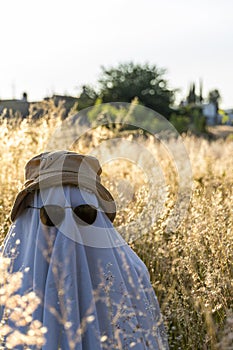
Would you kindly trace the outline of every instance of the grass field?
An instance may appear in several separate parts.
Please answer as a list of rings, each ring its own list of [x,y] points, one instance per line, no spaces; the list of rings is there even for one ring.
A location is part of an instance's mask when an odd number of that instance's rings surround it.
[[[119,212],[116,219],[116,225],[120,227],[129,224],[137,231],[139,227],[133,226],[135,217],[140,217],[140,233],[130,244],[147,266],[151,275],[151,280],[158,298],[165,320],[171,349],[220,349],[225,350],[233,349],[233,242],[233,164],[232,160],[233,150],[232,138],[210,141],[189,135],[182,136],[191,162],[193,178],[191,198],[186,216],[175,231],[168,231],[166,227],[168,218],[175,204],[178,178],[173,161],[165,156],[161,144],[152,139],[136,139],[155,156],[161,167],[164,177],[164,208],[153,225],[143,209],[148,206],[152,212],[157,209],[155,201],[156,196],[148,200],[148,187],[141,170],[127,160],[117,160],[103,167],[103,181],[119,200]],[[0,178],[0,243],[4,239],[10,224],[9,215],[14,198],[23,183],[23,172],[26,161],[36,154],[43,152],[54,130],[61,122],[59,115],[60,109],[50,105],[48,114],[36,121],[12,119],[11,123],[1,119],[0,136],[0,145],[1,149],[0,160],[1,171]],[[97,129],[92,140],[72,147],[77,151],[88,152],[91,147],[97,147],[101,141],[110,137],[111,131]],[[124,197],[124,183],[134,183],[134,194],[130,198]],[[129,135],[121,135],[122,139],[130,140]],[[119,195],[119,187],[123,194]]]

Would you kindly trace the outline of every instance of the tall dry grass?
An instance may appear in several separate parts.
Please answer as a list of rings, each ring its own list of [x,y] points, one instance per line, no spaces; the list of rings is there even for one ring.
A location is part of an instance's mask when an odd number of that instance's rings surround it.
[[[191,136],[182,136],[192,164],[193,180],[193,190],[186,217],[174,233],[166,230],[166,222],[175,204],[178,178],[170,157],[165,157],[162,145],[152,138],[136,140],[154,154],[164,174],[164,210],[153,225],[143,210],[146,206],[157,211],[155,197],[148,199],[148,187],[141,170],[126,160],[117,160],[103,167],[103,181],[119,200],[119,212],[116,219],[116,226],[133,224],[136,216],[140,218],[140,226],[135,225],[135,230],[141,230],[139,235],[130,244],[146,264],[151,274],[151,280],[159,300],[168,332],[170,349],[233,349],[233,292],[233,232],[232,228],[233,214],[233,164],[232,160],[233,142],[221,140],[211,141]],[[55,106],[50,102],[46,102],[47,113],[40,119],[34,121],[30,119],[20,121],[13,118],[11,122],[1,119],[0,136],[1,153],[0,158],[1,171],[0,182],[0,241],[2,242],[10,224],[9,214],[15,196],[23,182],[23,171],[26,161],[36,154],[43,152],[56,127],[62,123],[60,116],[61,108]],[[112,132],[100,128],[95,130],[93,137],[86,142],[71,147],[77,151],[87,152],[100,144],[102,140],[112,136]],[[134,183],[134,194],[127,199],[127,183]],[[130,135],[126,134],[123,138],[130,140]],[[111,153],[111,148],[105,151]]]

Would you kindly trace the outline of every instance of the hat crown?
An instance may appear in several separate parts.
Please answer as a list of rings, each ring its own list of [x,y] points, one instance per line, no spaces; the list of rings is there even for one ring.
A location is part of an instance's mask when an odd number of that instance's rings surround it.
[[[70,173],[79,174],[79,176],[86,175],[93,178],[94,181],[96,178],[100,181],[99,177],[102,171],[101,167],[98,160],[94,157],[88,155],[84,155],[69,151],[54,151],[52,152],[45,152],[38,155],[34,157],[26,164],[25,171],[25,179],[26,183],[30,182],[34,180],[40,176],[46,174],[50,175],[66,172]]]

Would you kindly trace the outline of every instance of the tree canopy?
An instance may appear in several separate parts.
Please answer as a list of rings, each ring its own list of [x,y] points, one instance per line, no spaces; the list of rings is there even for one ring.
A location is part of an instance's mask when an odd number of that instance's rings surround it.
[[[221,98],[221,96],[218,89],[214,89],[214,90],[209,91],[208,97],[208,101],[213,103],[217,105],[218,105],[219,101]]]
[[[143,64],[145,65],[135,64],[131,62],[129,63],[119,64],[117,67],[108,69],[102,66],[102,73],[98,82],[100,90],[99,95],[103,103],[112,102],[126,102],[130,103],[136,96],[139,100],[139,103],[158,112],[166,117],[169,117],[171,111],[169,106],[173,103],[174,97],[174,91],[169,89],[167,80],[164,78],[165,70],[157,68],[155,65]]]

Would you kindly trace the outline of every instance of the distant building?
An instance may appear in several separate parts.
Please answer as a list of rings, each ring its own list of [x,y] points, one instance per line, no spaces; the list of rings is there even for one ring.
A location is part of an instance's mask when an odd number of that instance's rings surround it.
[[[29,107],[37,103],[38,102],[31,102],[29,103],[27,99],[27,94],[28,93],[24,92],[21,100],[16,99],[8,100],[0,100],[0,114],[1,116],[4,112],[4,116],[8,118],[12,116],[13,115],[18,115],[24,118],[28,116],[29,114]],[[51,98],[54,102],[55,106],[58,106],[60,102],[61,103],[64,110],[62,117],[62,118],[66,118],[69,112],[72,108],[78,101],[78,98],[70,96],[54,95],[51,97],[43,99],[46,100],[51,100]],[[45,114],[44,113],[42,109],[37,112],[34,117],[38,118]]]
[[[0,100],[0,116],[5,110],[5,115],[6,117],[10,117],[11,115],[11,113],[16,114],[18,113],[20,116],[24,118],[28,116],[29,114],[29,104],[27,101],[14,99],[12,100]]]
[[[233,125],[233,109],[224,110],[222,109],[218,109],[217,113],[215,104],[210,102],[211,103],[203,104],[202,107],[202,112],[205,117],[206,117],[206,121],[207,125],[219,125],[223,124],[228,125]]]
[[[202,112],[205,117],[206,117],[206,124],[209,125],[213,125],[217,124],[217,120],[216,105],[214,103],[210,102],[211,103],[202,104]]]
[[[27,100],[27,93],[25,92],[23,92],[22,97],[22,99],[16,99],[0,100],[0,116],[4,111],[4,116],[6,117],[10,117],[13,113],[13,115],[17,114],[24,118],[29,115],[29,104]]]
[[[64,112],[63,118],[66,118],[68,115],[69,111],[73,108],[76,103],[78,103],[78,99],[77,97],[69,96],[58,95],[54,95],[50,98],[46,98],[43,100],[48,100],[52,99],[54,102],[55,106],[58,106],[60,102],[62,105],[65,111]]]

